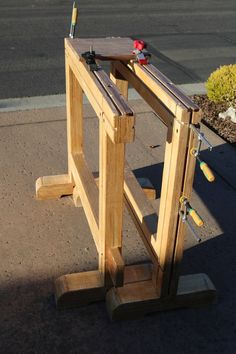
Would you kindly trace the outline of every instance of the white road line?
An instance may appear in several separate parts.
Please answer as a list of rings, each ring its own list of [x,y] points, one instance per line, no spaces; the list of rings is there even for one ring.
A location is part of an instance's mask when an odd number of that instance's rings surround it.
[[[65,94],[57,94],[59,95],[40,96],[32,97],[14,98],[4,99],[0,100],[0,113],[6,112],[27,110],[40,109],[48,108],[61,107],[65,106],[66,101]],[[176,85],[181,89],[188,95],[199,94],[205,94],[206,92],[205,88],[204,83],[193,83],[195,84],[190,84]],[[135,90],[131,88],[129,91],[129,100],[133,100],[141,98]],[[88,103],[88,102],[85,96],[84,103]]]

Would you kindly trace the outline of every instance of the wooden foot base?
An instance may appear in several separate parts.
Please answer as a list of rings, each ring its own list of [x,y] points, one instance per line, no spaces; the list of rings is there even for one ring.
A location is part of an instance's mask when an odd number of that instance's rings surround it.
[[[158,298],[156,291],[151,280],[127,284],[121,288],[113,288],[109,290],[106,296],[107,309],[111,320],[132,319],[139,318],[149,313],[180,308],[197,307],[212,303],[216,297],[216,290],[209,277],[205,274],[193,274],[193,275],[180,276],[177,295],[173,297],[162,298]]]
[[[68,195],[73,195],[73,200],[76,207],[81,207],[82,205],[80,198],[79,188],[74,185],[70,180],[69,175],[66,174],[62,175],[56,175],[40,177],[36,180],[36,198],[39,200],[44,200],[57,199],[63,196]],[[156,200],[156,191],[148,178],[139,178],[137,179],[145,194],[148,200]],[[97,186],[99,182],[99,178],[97,177],[97,173],[94,173],[95,179]]]
[[[197,307],[215,302],[216,294],[216,290],[209,277],[205,274],[197,274],[182,276],[179,279],[179,283],[177,295],[172,297],[162,298],[158,297],[157,293],[152,281],[152,264],[142,264],[138,265],[126,266],[124,274],[124,285],[121,287],[113,287],[107,293],[105,288],[99,271],[94,271],[65,275],[57,279],[55,283],[56,292],[55,294],[58,308],[66,308],[77,307],[85,305],[105,299],[109,315],[112,320],[132,319],[139,318],[147,314],[158,311],[162,311],[180,308]]]
[[[105,291],[102,279],[99,271],[91,271],[87,272],[77,273],[72,274],[64,275],[55,280],[55,294],[57,306],[60,308],[66,308],[77,307],[89,304],[90,303],[99,301],[105,299]]]
[[[56,199],[61,197],[65,195],[69,195],[73,194],[73,191],[74,185],[70,180],[69,175],[64,174],[66,175],[59,175],[49,176],[39,177],[36,182],[36,198],[40,200],[45,200]]]

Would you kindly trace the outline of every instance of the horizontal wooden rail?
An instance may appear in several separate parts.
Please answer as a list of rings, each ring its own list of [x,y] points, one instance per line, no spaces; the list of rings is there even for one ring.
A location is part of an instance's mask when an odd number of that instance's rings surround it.
[[[156,113],[161,121],[168,127],[170,127],[174,119],[174,115],[170,111],[154,94],[135,74],[134,72],[127,67],[124,63],[118,61],[114,63],[114,66],[119,73],[131,84],[140,95],[150,106]]]
[[[121,94],[116,85],[112,83],[111,79],[108,77],[104,70],[100,69],[99,70],[94,72],[95,76],[97,77],[101,84],[103,86],[107,93],[113,101],[114,104],[119,111],[122,117],[126,115],[130,116],[134,115],[133,111],[132,110],[129,106],[127,102]]]
[[[171,113],[178,119],[177,112],[177,111],[183,116],[182,112],[188,111],[188,108],[183,104],[181,102],[174,94],[149,72],[148,71],[145,67],[137,63],[131,63],[126,66],[130,69],[130,70],[134,72],[137,77],[146,85],[147,85],[152,92],[157,96],[160,101],[162,101],[163,105],[168,108]]]
[[[157,261],[158,255],[155,250],[152,246],[151,241],[156,238],[157,227],[157,223],[158,219],[156,212],[150,203],[147,199],[141,187],[133,173],[128,164],[126,162],[125,171],[125,176],[124,189],[126,205],[129,212],[135,223],[137,228],[151,258],[154,263]]]
[[[145,69],[156,79],[168,89],[171,93],[173,95],[185,105],[187,109],[195,111],[199,111],[199,107],[183,92],[176,86],[162,73],[153,65],[149,64],[145,66]]]

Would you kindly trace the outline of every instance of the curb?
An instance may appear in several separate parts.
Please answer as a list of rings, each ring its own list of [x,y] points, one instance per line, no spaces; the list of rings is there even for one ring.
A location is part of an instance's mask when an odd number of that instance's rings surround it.
[[[38,96],[32,97],[14,98],[4,99],[0,100],[0,113],[16,111],[20,111],[38,109],[50,108],[61,107],[65,106],[66,102],[66,98],[65,94],[57,94],[59,95]],[[195,83],[191,84],[186,84],[178,85],[176,86],[189,96],[196,94],[205,94],[206,92],[205,88],[204,83]],[[132,87],[129,91],[129,99],[131,100],[142,99],[139,95]],[[88,103],[86,97],[84,97],[84,104]]]

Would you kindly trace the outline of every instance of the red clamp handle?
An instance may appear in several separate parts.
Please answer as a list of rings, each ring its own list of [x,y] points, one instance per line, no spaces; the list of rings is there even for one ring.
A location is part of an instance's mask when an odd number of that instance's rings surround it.
[[[146,43],[144,41],[140,40],[134,40],[133,44],[135,49],[137,49],[141,51],[145,48],[146,48]]]
[[[140,59],[139,58],[138,63],[142,65],[147,65],[148,63],[148,59],[146,58],[142,59]]]

